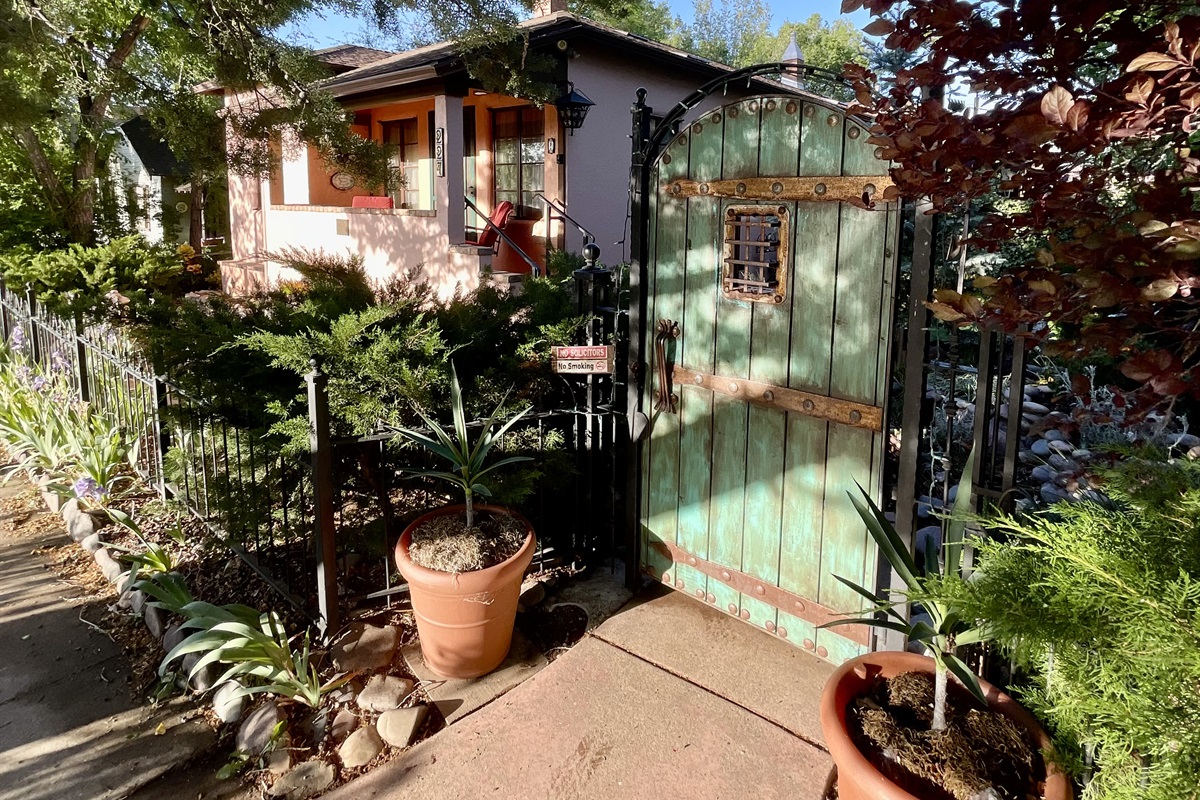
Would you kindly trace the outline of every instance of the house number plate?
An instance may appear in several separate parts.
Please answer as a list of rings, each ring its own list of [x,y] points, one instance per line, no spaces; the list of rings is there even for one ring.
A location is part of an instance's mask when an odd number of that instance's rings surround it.
[[[552,362],[554,372],[562,374],[612,374],[614,367],[614,350],[612,346],[567,346],[565,347],[553,347]]]

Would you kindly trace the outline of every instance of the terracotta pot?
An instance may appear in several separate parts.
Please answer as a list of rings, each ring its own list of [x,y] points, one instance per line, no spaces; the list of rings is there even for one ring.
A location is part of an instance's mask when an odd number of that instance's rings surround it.
[[[922,800],[898,787],[874,767],[855,745],[847,730],[846,715],[850,700],[867,691],[877,677],[888,678],[907,672],[934,673],[934,661],[926,656],[905,652],[876,652],[846,661],[830,678],[824,687],[821,704],[821,724],[827,746],[837,768],[839,800]],[[1002,713],[1029,732],[1032,742],[1039,750],[1049,751],[1051,742],[1034,717],[1014,700],[981,678],[980,684],[992,710]],[[1047,764],[1048,771],[1043,800],[1072,800],[1073,790],[1070,781],[1051,764]],[[967,691],[951,677],[948,691],[962,695]]]
[[[473,678],[490,672],[502,663],[510,648],[522,578],[534,555],[536,541],[532,526],[524,517],[512,510],[496,506],[475,505],[476,513],[504,514],[518,519],[528,531],[525,543],[518,552],[502,563],[480,570],[456,574],[426,568],[413,563],[408,553],[412,532],[432,518],[463,513],[465,506],[455,505],[438,509],[421,516],[408,526],[397,544],[395,553],[398,569],[409,585],[424,661],[431,670],[447,678]]]

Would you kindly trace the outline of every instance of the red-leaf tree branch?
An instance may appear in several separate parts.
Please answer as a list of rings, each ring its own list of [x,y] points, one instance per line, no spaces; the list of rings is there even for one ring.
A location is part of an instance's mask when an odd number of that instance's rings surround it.
[[[1200,399],[1200,221],[1196,193],[1200,185],[1200,18],[1187,15],[1194,5],[1182,2],[1111,3],[1106,0],[999,0],[982,4],[948,0],[844,0],[844,12],[865,7],[879,16],[871,27],[893,48],[925,48],[928,58],[900,74],[886,93],[876,92],[873,74],[850,66],[860,112],[874,120],[873,141],[896,166],[891,172],[902,194],[930,198],[936,211],[959,212],[984,198],[1009,198],[1001,213],[993,203],[964,245],[983,252],[998,252],[1013,240],[1035,241],[1027,259],[975,280],[971,293],[939,292],[930,307],[939,318],[960,325],[979,324],[1014,331],[1026,325],[1051,353],[1087,358],[1110,357],[1145,400],[1156,401],[1187,394]],[[968,90],[980,99],[980,113],[954,112],[936,99],[935,86]]]

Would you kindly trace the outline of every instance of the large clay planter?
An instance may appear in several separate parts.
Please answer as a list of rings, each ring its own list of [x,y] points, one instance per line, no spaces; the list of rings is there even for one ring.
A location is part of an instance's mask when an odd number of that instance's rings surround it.
[[[474,678],[492,671],[504,660],[510,647],[522,580],[534,554],[535,536],[531,524],[517,512],[497,506],[475,505],[476,513],[504,514],[518,519],[528,531],[525,543],[518,552],[504,562],[485,569],[457,574],[428,569],[413,563],[408,554],[412,531],[434,517],[463,513],[464,505],[442,507],[422,516],[407,527],[396,546],[395,555],[398,569],[408,583],[425,664],[441,676],[451,678]]]
[[[821,724],[827,746],[837,768],[839,800],[923,800],[898,787],[874,767],[859,750],[848,733],[846,721],[847,708],[853,698],[868,691],[876,677],[889,678],[908,672],[934,672],[934,661],[928,657],[906,652],[876,652],[847,661],[830,677],[824,689],[821,704]],[[1033,743],[1039,750],[1048,751],[1052,743],[1033,716],[1010,697],[982,679],[980,683],[991,710],[1004,714],[1029,732]],[[1073,790],[1069,780],[1051,764],[1047,764],[1048,773],[1043,800],[1072,800]],[[962,694],[966,691],[951,678],[949,690]]]

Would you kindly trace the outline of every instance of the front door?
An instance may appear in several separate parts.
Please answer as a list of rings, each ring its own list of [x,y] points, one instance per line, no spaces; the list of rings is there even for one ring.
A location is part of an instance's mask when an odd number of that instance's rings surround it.
[[[875,586],[876,550],[848,497],[860,483],[878,502],[880,496],[899,204],[882,200],[891,182],[864,129],[834,106],[784,96],[742,100],[704,114],[682,129],[662,154],[652,177],[647,309],[650,374],[643,403],[652,422],[642,452],[642,570],[677,589],[836,663],[866,651],[869,631],[858,625],[818,631],[820,623],[863,607],[861,599],[833,576]]]

